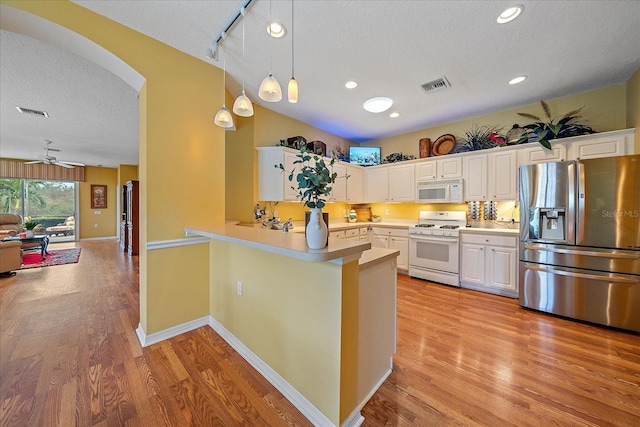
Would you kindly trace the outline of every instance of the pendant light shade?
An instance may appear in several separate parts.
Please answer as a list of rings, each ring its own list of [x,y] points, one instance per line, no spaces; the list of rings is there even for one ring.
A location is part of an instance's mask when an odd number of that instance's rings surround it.
[[[289,103],[298,103],[298,86],[297,82],[294,77],[294,7],[293,0],[291,0],[291,36],[292,42],[291,46],[292,68],[292,75],[291,79],[288,84],[288,99]]]
[[[282,91],[280,86],[277,80],[273,77],[271,71],[269,74],[262,82],[259,89],[259,97],[264,100],[268,102],[279,102],[282,98]]]
[[[288,101],[291,103],[297,103],[298,101],[298,85],[296,80],[292,77],[288,84]]]
[[[226,85],[226,57],[223,61],[223,105],[221,109],[217,113],[214,119],[214,123],[218,126],[225,128],[233,128],[234,126],[233,118],[230,111],[226,107],[224,101],[225,97]]]
[[[271,70],[268,76],[263,80],[259,88],[259,97],[265,101],[270,102],[279,102],[282,98],[282,90],[279,83],[273,76]],[[270,20],[272,23],[271,4],[271,0],[270,0],[269,5]],[[270,51],[271,61],[272,62],[272,54]],[[272,69],[272,63],[271,65],[270,70]]]
[[[230,111],[223,105],[223,106],[217,113],[215,117],[214,122],[216,125],[225,128],[230,128],[234,126],[233,119]]]
[[[238,96],[235,101],[233,107],[233,112],[237,115],[243,117],[251,117],[254,113],[253,106],[249,98],[245,95],[245,91],[243,90],[241,95]]]
[[[237,115],[243,117],[248,117],[253,116],[254,113],[253,106],[250,99],[246,96],[245,92],[244,83],[244,66],[245,44],[245,34],[244,17],[246,13],[246,9],[243,7],[240,12],[243,18],[242,21],[242,69],[243,75],[242,80],[242,93],[236,99],[233,106],[233,112]]]

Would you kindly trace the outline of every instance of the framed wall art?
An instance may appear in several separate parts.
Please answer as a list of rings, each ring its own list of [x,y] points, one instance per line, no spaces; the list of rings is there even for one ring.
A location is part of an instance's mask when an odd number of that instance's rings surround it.
[[[107,185],[95,185],[91,184],[91,209],[107,209]]]

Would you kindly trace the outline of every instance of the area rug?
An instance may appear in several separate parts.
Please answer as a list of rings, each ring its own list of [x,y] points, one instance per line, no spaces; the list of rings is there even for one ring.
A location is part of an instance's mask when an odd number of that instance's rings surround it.
[[[45,267],[68,264],[77,263],[79,260],[81,249],[79,248],[70,248],[72,249],[49,250],[49,254],[46,255],[45,260],[42,260],[40,253],[28,253],[23,255],[22,260],[22,269]]]

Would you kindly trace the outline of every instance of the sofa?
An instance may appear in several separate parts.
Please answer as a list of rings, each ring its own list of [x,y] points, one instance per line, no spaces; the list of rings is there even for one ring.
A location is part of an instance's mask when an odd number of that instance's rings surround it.
[[[4,242],[0,241],[0,275],[4,274],[5,275],[13,270],[20,270],[22,263],[22,258],[21,241],[16,241]]]

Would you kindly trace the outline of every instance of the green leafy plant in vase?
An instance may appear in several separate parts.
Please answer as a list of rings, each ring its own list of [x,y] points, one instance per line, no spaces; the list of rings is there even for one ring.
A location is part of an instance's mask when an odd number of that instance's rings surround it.
[[[526,131],[520,138],[517,143],[538,142],[547,149],[551,149],[551,144],[549,140],[596,133],[591,127],[575,122],[582,117],[578,114],[583,110],[584,106],[569,112],[558,118],[551,115],[550,109],[547,103],[541,100],[540,102],[548,122],[544,122],[543,119],[535,115],[527,113],[516,113],[520,116],[531,119],[536,121],[521,127]]]
[[[34,230],[37,225],[37,223],[33,221],[28,221],[23,224],[23,226],[27,233],[27,237],[33,237],[34,233]]]
[[[273,166],[288,174],[288,181],[297,183],[297,187],[291,186],[299,195],[303,204],[311,210],[310,219],[306,229],[307,243],[311,249],[320,249],[326,246],[328,228],[322,217],[322,209],[326,203],[326,199],[331,193],[333,185],[338,177],[337,173],[332,170],[337,160],[332,158],[327,164],[324,158],[309,153],[306,147],[302,147],[297,155],[297,160],[293,161],[294,168],[290,171],[286,170],[282,163]],[[348,174],[343,177],[348,179]]]

